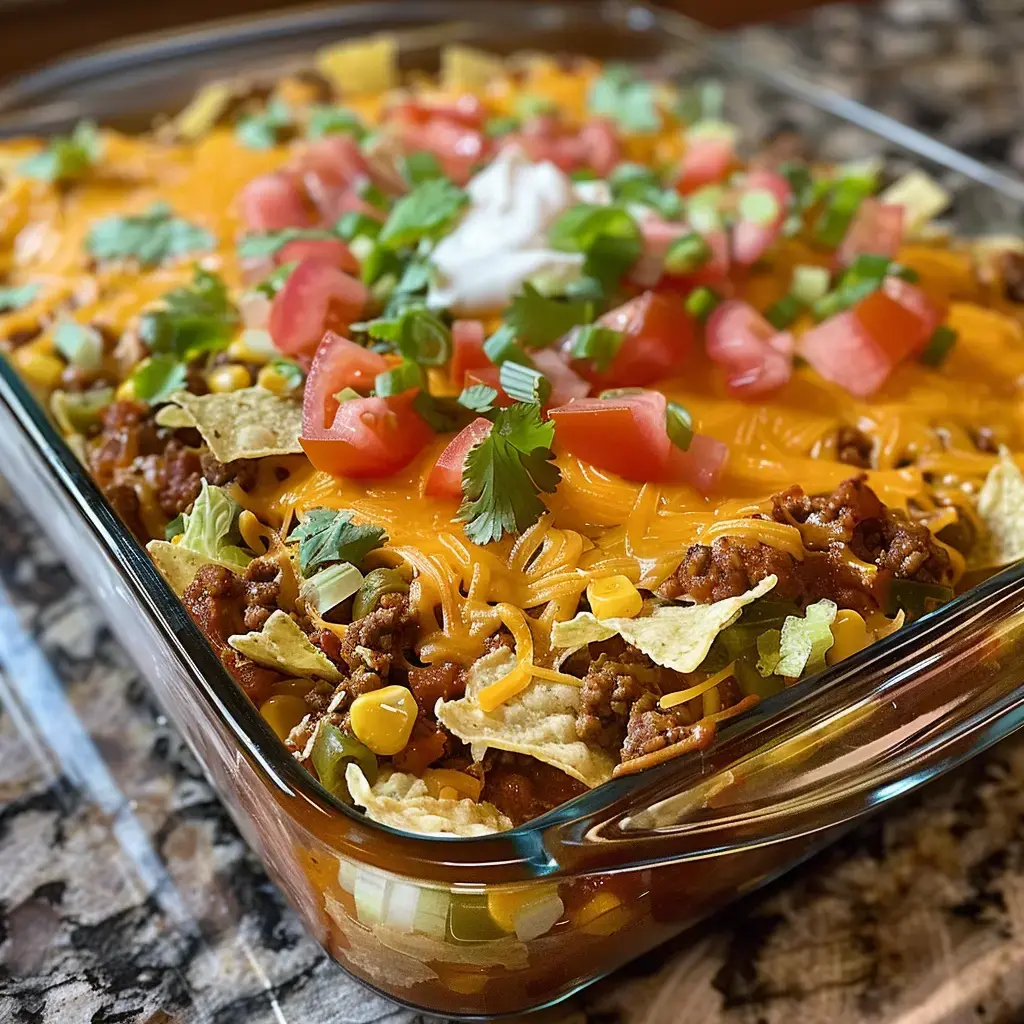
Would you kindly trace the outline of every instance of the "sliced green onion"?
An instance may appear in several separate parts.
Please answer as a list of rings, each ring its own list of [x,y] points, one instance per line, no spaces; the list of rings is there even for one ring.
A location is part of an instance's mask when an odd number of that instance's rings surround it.
[[[501,364],[499,375],[499,382],[503,391],[511,398],[517,401],[540,405],[544,405],[551,393],[551,382],[540,372],[532,367],[509,360]]]
[[[885,256],[872,254],[859,254],[850,265],[843,276],[843,283],[857,279],[874,279],[881,280],[889,270],[892,263],[891,259]]]
[[[503,325],[484,342],[484,352],[494,365],[500,365],[507,361],[517,362],[526,365],[530,365],[529,357],[517,342],[515,332],[507,325]]]
[[[393,593],[408,594],[410,588],[408,582],[397,569],[382,567],[371,571],[365,577],[355,597],[352,610],[353,621],[360,619],[376,610],[382,597]]]
[[[422,383],[422,370],[417,363],[407,360],[397,366],[378,374],[375,380],[375,392],[380,397],[386,397],[403,393],[413,388],[420,387]]]
[[[587,324],[575,329],[572,336],[571,353],[574,358],[591,360],[599,372],[607,372],[624,341],[624,332],[598,324]]]
[[[458,403],[469,410],[482,414],[488,412],[492,409],[497,398],[497,390],[487,385],[477,384],[463,389],[458,399]]]
[[[839,180],[833,188],[826,205],[815,226],[815,237],[818,242],[831,248],[837,248],[844,238],[855,213],[863,200],[874,191],[874,179],[859,177],[847,177]]]
[[[775,223],[781,212],[781,208],[778,198],[770,191],[766,189],[752,189],[743,193],[738,204],[738,212],[741,219],[747,222],[766,227]]]
[[[719,229],[722,225],[721,206],[726,194],[724,187],[720,185],[709,185],[701,188],[690,195],[687,206],[687,216],[689,223],[694,230],[704,235]]]
[[[308,606],[312,607],[318,615],[322,616],[356,593],[363,584],[364,576],[352,563],[344,562],[329,567],[318,572],[312,577],[304,581],[299,590],[299,594]]]
[[[804,306],[793,294],[787,294],[778,300],[765,311],[765,318],[778,330],[784,330],[792,324],[800,314]]]
[[[703,321],[711,314],[720,302],[720,298],[712,289],[702,285],[690,293],[687,297],[684,304],[686,310],[693,318]]]
[[[922,362],[929,366],[937,368],[942,365],[956,343],[958,335],[955,330],[945,325],[940,325],[934,332],[929,340],[925,349],[920,358]]]
[[[798,265],[794,269],[789,293],[804,305],[809,306],[823,297],[828,293],[831,277],[829,270],[824,267],[809,265]]]
[[[53,342],[58,351],[73,365],[87,371],[98,371],[102,365],[103,349],[103,339],[99,332],[90,326],[82,325],[70,320],[58,322],[53,331]]]
[[[693,439],[694,433],[692,423],[692,417],[689,411],[680,404],[670,400],[666,407],[666,430],[670,440],[678,448],[684,451],[688,450]]]
[[[664,262],[664,267],[669,273],[681,275],[692,273],[704,266],[711,258],[712,254],[710,246],[702,236],[694,231],[673,242],[667,251]]]
[[[324,719],[319,724],[311,753],[311,759],[322,786],[336,797],[346,801],[351,799],[345,779],[345,772],[348,762],[357,763],[371,786],[377,780],[378,764],[375,755],[363,744]]]
[[[383,211],[387,211],[391,204],[391,200],[380,187],[374,184],[368,179],[364,179],[356,185],[356,192],[360,199],[374,207]]]

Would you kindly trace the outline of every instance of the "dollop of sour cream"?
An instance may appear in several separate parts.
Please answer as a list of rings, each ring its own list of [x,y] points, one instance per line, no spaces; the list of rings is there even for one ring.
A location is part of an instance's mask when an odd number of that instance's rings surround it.
[[[494,161],[467,184],[470,204],[457,228],[434,248],[431,258],[435,273],[427,301],[433,308],[449,308],[460,314],[479,314],[500,311],[520,290],[524,282],[540,275],[565,282],[579,278],[584,258],[578,254],[560,252],[549,247],[546,236],[549,226],[566,210],[579,202],[571,180],[550,162],[532,163],[518,146],[504,148]]]

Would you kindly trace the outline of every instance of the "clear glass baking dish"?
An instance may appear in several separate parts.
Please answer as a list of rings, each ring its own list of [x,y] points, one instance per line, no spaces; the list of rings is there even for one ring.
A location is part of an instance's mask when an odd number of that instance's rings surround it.
[[[0,468],[41,521],[77,575],[88,585],[190,744],[248,839],[314,934],[348,972],[413,1008],[470,1018],[517,1012],[555,1003],[803,860],[857,819],[954,766],[1024,724],[1024,567],[1010,569],[850,660],[765,702],[726,728],[711,750],[619,779],[511,832],[483,839],[427,839],[375,825],[330,796],[296,764],[227,674],[141,548],[134,542],[11,367],[0,358]],[[954,193],[953,226],[965,234],[1020,232],[1024,226],[1024,186],[819,86],[810,72],[757,64],[730,38],[711,38],[683,18],[627,4],[545,5],[445,3],[367,4],[267,16],[138,42],[63,62],[0,89],[0,134],[60,131],[84,116],[132,129],[179,108],[203,81],[235,75],[259,78],[302,67],[312,50],[332,40],[380,30],[396,31],[408,67],[431,66],[444,44],[460,40],[502,53],[525,49],[575,52],[658,65],[664,72],[695,79],[713,75],[724,83],[727,112],[754,145],[784,123],[801,129],[824,157],[885,155],[924,166]],[[495,925],[515,908],[518,932]]]

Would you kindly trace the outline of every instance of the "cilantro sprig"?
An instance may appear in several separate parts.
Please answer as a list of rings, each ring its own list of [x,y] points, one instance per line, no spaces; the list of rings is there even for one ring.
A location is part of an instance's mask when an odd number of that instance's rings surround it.
[[[387,535],[383,529],[372,525],[352,523],[351,519],[354,513],[350,510],[337,510],[325,508],[316,508],[309,511],[304,519],[288,536],[288,542],[299,542],[300,570],[305,578],[320,567],[336,562],[349,562],[355,565],[360,564],[370,552],[386,543]]]
[[[134,371],[130,379],[135,399],[150,405],[155,405],[165,402],[174,393],[185,389],[187,385],[187,373],[185,364],[172,355],[158,354],[142,362]]]
[[[391,250],[395,250],[413,246],[423,240],[435,241],[446,234],[469,201],[467,193],[445,178],[430,178],[421,182],[397,202],[391,210],[378,239],[380,245]]]
[[[626,210],[615,206],[600,206],[589,204],[580,204],[565,211],[549,228],[548,239],[553,247],[562,251],[581,253],[585,256],[583,271],[588,277],[596,278],[606,287],[613,287],[637,261],[643,250],[643,240],[640,228]]]
[[[514,334],[517,341],[528,348],[542,348],[561,338],[577,325],[588,323],[594,318],[594,303],[587,299],[562,300],[544,296],[528,281],[520,293],[514,297],[504,316],[504,322]]]
[[[220,277],[196,266],[191,284],[172,290],[163,296],[161,308],[147,312],[141,317],[139,335],[153,353],[168,355],[187,363],[205,353],[221,351],[229,345],[239,321],[238,313],[230,301],[225,283]]]
[[[159,202],[154,204],[143,214],[108,217],[96,222],[86,237],[85,245],[89,253],[99,261],[108,261],[133,259],[150,268],[172,258],[215,248],[215,237],[205,229],[174,215],[168,203]]]
[[[102,155],[102,142],[95,123],[83,121],[76,126],[71,136],[58,136],[52,139],[45,149],[22,162],[19,169],[23,174],[36,179],[51,182],[68,182],[81,178],[95,165]]]
[[[492,410],[487,414],[494,424],[490,434],[470,450],[465,460],[462,483],[464,497],[456,517],[464,523],[467,536],[473,543],[484,544],[499,540],[503,535],[520,533],[538,520],[547,509],[538,494],[555,492],[561,477],[560,471],[553,463],[554,424],[541,420],[539,405],[517,403],[504,409]]]

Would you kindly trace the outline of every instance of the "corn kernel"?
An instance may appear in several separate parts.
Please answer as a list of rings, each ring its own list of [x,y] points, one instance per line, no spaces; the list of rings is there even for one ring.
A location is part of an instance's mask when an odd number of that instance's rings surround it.
[[[282,740],[286,739],[292,728],[298,724],[309,710],[303,698],[290,694],[273,695],[260,706],[260,714]]]
[[[229,344],[227,351],[229,357],[240,362],[253,363],[261,366],[280,356],[280,352],[275,347],[270,336],[266,331],[258,329],[246,329]]]
[[[482,789],[482,784],[479,779],[464,772],[451,769],[432,769],[426,770],[423,774],[423,780],[430,795],[440,797],[442,791],[449,788],[458,794],[453,799],[469,798],[475,801],[479,799]]]
[[[826,661],[828,665],[836,664],[868,646],[871,640],[865,621],[855,610],[843,609],[838,612],[831,626],[834,642],[832,647],[826,654]]]
[[[609,935],[618,930],[626,923],[628,916],[618,896],[605,890],[594,895],[576,914],[574,923],[584,932],[595,935]]]
[[[257,376],[257,385],[277,395],[285,395],[290,393],[292,389],[291,384],[287,377],[275,368],[270,366],[263,366]]]
[[[616,575],[593,581],[587,588],[587,595],[593,614],[600,619],[615,617],[633,618],[642,610],[643,600],[639,592],[630,580],[624,575]]]
[[[215,393],[229,393],[249,387],[251,382],[250,374],[247,368],[236,363],[216,367],[207,374],[207,383],[211,391]]]
[[[494,889],[487,894],[488,912],[496,924],[507,932],[515,932],[515,918],[524,908],[549,896],[557,894],[557,885],[543,885],[524,889],[508,890]]]
[[[45,389],[50,389],[59,385],[65,364],[61,359],[49,353],[30,346],[25,346],[15,350],[11,358],[19,372],[31,383]]]
[[[134,382],[130,377],[122,382],[117,388],[115,394],[116,401],[136,401],[136,394]]]
[[[404,686],[391,685],[360,695],[352,704],[350,710],[351,728],[357,739],[374,753],[383,756],[392,756],[400,752],[407,744],[417,717],[418,709],[412,692]]]
[[[443,800],[458,800],[460,796],[459,792],[451,786],[445,786],[440,788],[438,795],[438,799]]]

